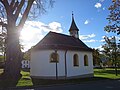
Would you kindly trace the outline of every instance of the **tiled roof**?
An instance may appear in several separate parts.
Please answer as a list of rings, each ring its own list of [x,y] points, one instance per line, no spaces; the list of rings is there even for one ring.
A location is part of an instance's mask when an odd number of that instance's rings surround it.
[[[33,50],[40,50],[51,49],[55,49],[59,50],[57,49],[62,50],[74,50],[85,51],[89,51],[93,50],[91,49],[84,44],[80,39],[70,36],[58,33],[53,32],[49,32],[40,42],[33,47]]]

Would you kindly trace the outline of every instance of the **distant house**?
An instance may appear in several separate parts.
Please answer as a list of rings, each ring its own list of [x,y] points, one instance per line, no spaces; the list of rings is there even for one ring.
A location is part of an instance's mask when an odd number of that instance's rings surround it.
[[[22,68],[30,68],[30,61],[28,60],[22,60],[21,65],[22,63]]]
[[[49,32],[39,43],[32,48],[31,53],[30,72],[30,76],[34,79],[66,79],[82,77],[93,77],[93,64],[92,49],[90,48],[82,42],[79,38],[79,30],[76,25],[74,19],[73,14],[72,17],[72,21],[71,26],[69,30],[70,35],[66,35],[58,33],[53,32]]]

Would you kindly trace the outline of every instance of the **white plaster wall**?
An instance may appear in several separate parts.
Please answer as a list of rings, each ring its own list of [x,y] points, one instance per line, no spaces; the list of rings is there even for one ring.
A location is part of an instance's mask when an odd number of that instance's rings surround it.
[[[64,55],[65,57],[65,51],[60,50],[59,52],[58,50],[59,57],[58,70],[58,76],[65,76],[65,60]]]
[[[89,74],[93,73],[93,64],[92,53],[90,52],[86,52],[72,51],[68,51],[67,54],[67,77],[76,76],[80,75]],[[74,67],[73,64],[73,56],[74,54],[78,54],[79,62],[79,66],[78,67]],[[88,66],[84,66],[84,55],[87,55],[88,57]]]
[[[30,72],[31,76],[56,76],[56,63],[50,63],[50,54],[56,51],[52,50],[42,50],[40,51],[32,52],[31,55],[31,61],[30,68],[31,66]],[[64,68],[64,55],[63,51],[59,51],[57,52],[59,55],[59,63],[57,63],[58,76],[64,76],[64,71],[65,73]]]
[[[93,73],[93,63],[92,54],[91,52],[87,52],[71,51],[67,51],[66,57],[67,61],[67,77],[76,76],[80,75],[89,74]],[[56,76],[56,63],[50,63],[50,55],[52,52],[56,52],[53,50],[39,50],[41,51],[36,51],[31,53],[30,71],[30,75],[33,76],[45,76],[47,77],[52,76]],[[58,76],[65,76],[65,51],[59,50],[57,52],[59,55],[59,63],[57,63],[58,72]],[[78,54],[79,60],[79,67],[74,67],[73,64],[73,56],[74,54]],[[88,66],[84,66],[84,55],[87,55],[88,57]]]

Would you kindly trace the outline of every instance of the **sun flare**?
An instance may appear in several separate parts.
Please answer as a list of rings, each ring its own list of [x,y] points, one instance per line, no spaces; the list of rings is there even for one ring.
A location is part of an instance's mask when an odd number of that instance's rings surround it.
[[[25,40],[30,40],[34,37],[35,33],[34,29],[30,27],[27,27],[23,28],[23,29],[20,34],[20,39]]]

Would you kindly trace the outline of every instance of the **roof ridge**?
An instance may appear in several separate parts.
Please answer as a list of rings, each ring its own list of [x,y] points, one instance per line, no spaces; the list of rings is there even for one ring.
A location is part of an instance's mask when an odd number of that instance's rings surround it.
[[[82,42],[79,38],[75,38],[75,37],[64,34],[59,33],[50,31],[41,41],[37,43],[34,47],[36,50],[39,49],[37,50],[42,49],[55,49],[56,48],[61,49],[65,48],[63,49],[68,49],[73,50],[71,49],[78,50],[82,50],[80,49],[89,51],[90,49],[87,45]],[[56,47],[53,46],[56,45]]]
[[[56,32],[51,31],[49,33],[59,34],[60,35],[69,36],[71,35],[68,35]]]

